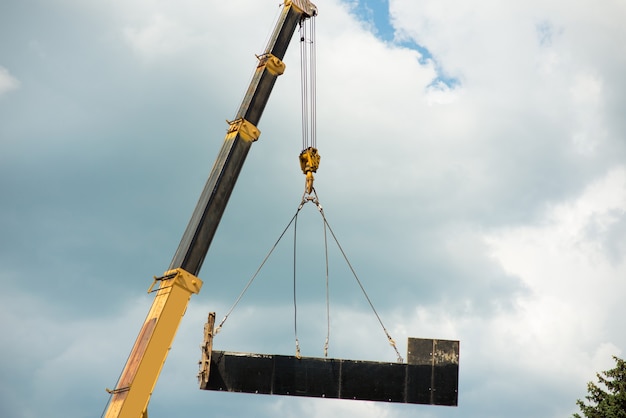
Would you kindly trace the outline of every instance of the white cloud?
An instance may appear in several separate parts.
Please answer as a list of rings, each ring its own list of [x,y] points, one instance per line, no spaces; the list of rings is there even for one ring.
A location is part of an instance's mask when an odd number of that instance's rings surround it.
[[[607,122],[604,118],[605,93],[602,78],[588,74],[577,74],[574,77],[570,90],[574,112],[574,124],[572,138],[573,145],[578,152],[582,154],[591,154],[606,140],[608,133],[606,127]]]
[[[389,408],[383,405],[366,402],[339,400],[314,400],[306,399],[296,403],[287,401],[283,398],[276,401],[271,409],[273,416],[278,416],[288,418],[308,417],[310,418],[343,417],[383,418],[395,416]]]
[[[261,33],[263,29],[269,30],[272,26],[272,14],[279,10],[257,1],[251,4],[240,0],[225,2],[199,2],[195,0],[187,0],[176,3],[147,1],[131,2],[120,2],[118,12],[124,38],[135,52],[144,57],[154,59],[161,57],[167,58],[177,54],[185,54],[186,59],[197,54],[203,62],[221,67],[222,63],[230,61],[232,55],[230,45],[238,45],[238,50],[251,50],[258,49],[259,54],[264,46],[258,36],[268,36],[269,32]],[[264,23],[241,29],[240,25],[247,21],[254,20],[256,15],[256,22]],[[215,56],[210,49],[222,45],[223,49],[219,57]]]
[[[496,230],[486,236],[493,258],[509,273],[519,277],[530,292],[519,298],[516,313],[495,319],[493,324],[499,341],[508,341],[506,352],[539,376],[542,372],[569,373],[579,380],[587,379],[592,373],[610,365],[611,361],[607,351],[613,351],[612,355],[620,355],[626,347],[626,341],[620,330],[624,312],[622,295],[626,292],[626,259],[622,253],[615,259],[610,257],[605,249],[613,229],[626,222],[626,168],[620,167],[612,170],[604,177],[590,185],[579,198],[550,207],[543,219],[532,225]],[[625,245],[623,235],[619,245]]]
[[[9,296],[5,292],[0,298],[0,316],[5,340],[12,343],[0,345],[0,354],[11,361],[3,365],[3,370],[13,378],[15,386],[10,392],[17,390],[21,395],[5,393],[0,408],[3,416],[25,417],[36,416],[61,416],[50,413],[51,409],[63,410],[63,414],[78,416],[94,415],[103,409],[108,397],[104,388],[114,386],[149,304],[147,296],[136,298],[122,310],[119,316],[94,317],[94,311],[84,316],[72,314],[52,300],[46,300],[12,288]],[[76,396],[77,388],[81,389],[81,396]],[[134,323],[128,328],[127,323]]]
[[[423,61],[417,51],[381,42],[350,14],[345,2],[318,3],[318,144],[323,158],[316,185],[328,216],[375,301],[384,321],[404,355],[406,336],[461,339],[461,410],[417,409],[422,416],[501,417],[514,403],[517,416],[547,416],[557,407],[564,417],[595,372],[610,366],[610,355],[625,351],[620,325],[626,231],[623,169],[616,168],[585,189],[588,183],[624,157],[623,76],[625,65],[621,3],[563,2],[390,1],[398,32],[430,49],[436,61]],[[68,268],[77,264],[75,251],[46,252],[42,242],[59,242],[66,250],[75,248],[49,232],[76,231],[77,243],[97,240],[113,247],[116,240],[141,242],[141,235],[156,248],[148,260],[131,252],[114,265],[121,271],[131,262],[135,271],[154,267],[177,239],[186,221],[213,157],[205,152],[206,143],[219,144],[226,126],[221,122],[235,111],[278,8],[278,2],[238,0],[219,2],[138,0],[90,5],[89,18],[104,21],[85,30],[68,24],[57,39],[46,43],[46,57],[57,66],[30,66],[43,91],[55,86],[60,96],[40,107],[36,134],[29,134],[21,120],[32,120],[35,99],[17,113],[11,132],[17,132],[25,151],[10,172],[25,174],[23,161],[31,161],[33,145],[54,131],[55,163],[48,177],[59,180],[47,197],[72,216],[20,220],[26,225],[45,225],[20,259],[31,260],[32,248],[48,255],[45,262],[32,262],[29,268],[49,274],[48,259]],[[86,307],[52,286],[44,299],[11,290],[0,305],[11,345],[3,347],[4,368],[17,375],[24,369],[37,382],[14,394],[22,416],[46,414],[32,408],[66,400],[74,386],[96,394],[114,383],[147,308],[143,300],[107,316],[78,318],[53,307],[68,304],[76,312]],[[297,163],[299,123],[298,45],[293,41],[286,58],[287,72],[279,79],[260,126],[263,135],[250,154],[205,265],[205,288],[199,299],[238,290],[232,270],[250,261],[284,224],[278,214],[300,198],[302,180]],[[207,393],[198,394],[194,379],[204,309],[223,310],[220,301],[202,307],[194,297],[159,383],[150,417],[180,415],[183,408],[205,412]],[[218,339],[221,348],[292,353],[290,301],[273,305],[280,285],[246,300]],[[236,411],[241,406],[272,417],[280,413],[302,416],[414,416],[416,410],[376,404],[214,396],[215,411]],[[340,357],[394,360],[394,354],[367,308],[349,305],[344,304],[332,311],[331,351]],[[67,176],[54,177],[55,172],[77,166],[75,155],[61,143],[85,143],[95,135],[108,145],[100,158]],[[301,343],[312,356],[321,350],[324,332],[313,308],[310,322],[303,318]],[[134,215],[94,222],[97,215],[75,202],[78,189],[81,201],[93,199],[102,211]],[[91,248],[89,270],[110,270],[111,257]],[[144,167],[145,177],[112,177],[111,166]],[[0,94],[19,87],[19,81],[0,66]],[[99,79],[97,94],[81,94],[76,106],[67,106],[73,89],[82,91]],[[175,202],[165,218],[150,222],[161,200]],[[105,278],[127,300],[125,276]],[[436,83],[439,68],[460,81],[452,87]],[[117,195],[88,181],[93,176],[121,191]],[[82,47],[107,44],[99,54],[83,54]],[[123,123],[120,128],[110,108],[122,105]],[[79,40],[71,52],[59,47],[65,39]],[[17,191],[11,200],[17,214],[24,211]],[[39,176],[43,166],[27,164],[29,176]],[[102,297],[77,288],[83,301]],[[540,391],[561,397],[549,405]],[[82,65],[67,67],[62,59],[69,56]],[[43,213],[51,213],[47,201],[36,201]],[[68,114],[81,121],[80,127],[66,123]],[[136,155],[128,156],[128,144],[138,144]],[[168,110],[160,114],[147,111],[160,105]],[[106,232],[114,221],[119,237]],[[49,401],[28,405],[30,396]],[[133,57],[146,64],[137,71]],[[71,176],[88,179],[75,185]],[[262,327],[269,317],[273,327]]]
[[[4,67],[0,65],[0,96],[10,91],[15,90],[19,88],[21,84],[19,80],[10,74],[10,72]]]
[[[189,41],[189,34],[185,32],[184,28],[170,18],[161,14],[157,14],[152,17],[150,21],[144,26],[140,28],[126,28],[123,33],[133,48],[139,52],[148,56],[159,55],[168,55],[186,46]]]

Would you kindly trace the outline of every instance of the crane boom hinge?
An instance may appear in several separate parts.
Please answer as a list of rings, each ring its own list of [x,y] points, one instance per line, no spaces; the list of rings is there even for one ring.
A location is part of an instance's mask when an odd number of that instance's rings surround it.
[[[231,139],[235,137],[239,134],[242,139],[249,142],[253,142],[257,141],[260,136],[260,131],[255,125],[244,119],[242,118],[232,121],[227,121],[230,126],[227,132],[226,139]]]

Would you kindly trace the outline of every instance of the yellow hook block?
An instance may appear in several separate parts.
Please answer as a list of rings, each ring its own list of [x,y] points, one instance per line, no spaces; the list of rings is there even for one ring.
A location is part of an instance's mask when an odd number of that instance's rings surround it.
[[[317,148],[309,147],[301,152],[300,157],[299,155],[301,169],[306,176],[306,183],[305,187],[306,193],[310,194],[312,191],[314,178],[313,173],[315,173],[319,167],[321,157],[319,154]]]

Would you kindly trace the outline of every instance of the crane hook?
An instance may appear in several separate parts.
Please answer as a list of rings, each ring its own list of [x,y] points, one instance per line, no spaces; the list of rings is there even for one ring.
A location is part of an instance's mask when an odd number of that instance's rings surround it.
[[[299,157],[301,169],[306,176],[305,185],[305,194],[311,194],[313,187],[314,178],[313,173],[315,173],[319,167],[321,157],[319,154],[317,149],[313,147],[309,147],[300,153]]]

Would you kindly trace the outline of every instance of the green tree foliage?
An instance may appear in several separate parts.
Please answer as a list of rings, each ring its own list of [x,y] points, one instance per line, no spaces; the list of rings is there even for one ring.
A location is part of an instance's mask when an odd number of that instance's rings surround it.
[[[616,362],[616,368],[596,374],[600,385],[589,382],[587,386],[588,394],[585,398],[588,402],[588,405],[580,399],[576,402],[585,418],[626,418],[626,362],[618,357],[612,356]],[[572,416],[575,418],[583,418],[577,413]]]

